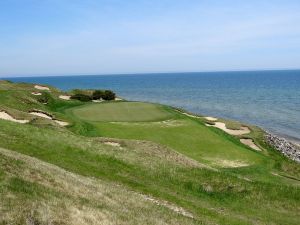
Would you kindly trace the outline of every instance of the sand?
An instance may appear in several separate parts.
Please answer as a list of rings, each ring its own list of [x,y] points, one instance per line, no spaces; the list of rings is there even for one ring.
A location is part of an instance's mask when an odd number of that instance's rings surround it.
[[[100,103],[104,101],[105,100],[92,100],[92,102],[96,103]]]
[[[37,92],[33,92],[30,94],[38,96],[42,95],[42,93]]]
[[[48,114],[41,112],[37,112],[37,111],[35,112],[30,112],[29,114],[41,117],[47,119],[51,120],[62,126],[66,126],[70,124],[67,122],[62,121],[54,119],[50,116]]]
[[[23,123],[27,123],[30,121],[28,120],[19,120],[14,118],[10,115],[4,111],[0,111],[0,119],[6,120],[10,121],[25,124]]]
[[[218,119],[219,118],[211,117],[204,117],[206,120],[211,121],[217,121]]]
[[[250,147],[255,150],[260,151],[262,150],[256,145],[252,139],[240,139],[241,143],[242,143]]]
[[[48,119],[52,120],[52,117],[46,114],[47,113],[37,112],[30,112],[29,114],[37,116]]]
[[[62,126],[66,126],[70,124],[67,122],[57,120],[53,120],[53,121]]]
[[[71,98],[71,96],[65,95],[60,95],[59,98],[65,100],[70,100]]]
[[[204,125],[209,126],[210,126],[218,128],[224,131],[229,134],[234,135],[241,135],[250,133],[250,129],[248,127],[244,126],[241,127],[241,129],[235,129],[237,130],[229,129],[227,128],[225,123],[221,122],[215,122],[215,124],[214,125],[208,124],[207,123]]]
[[[116,101],[122,101],[124,99],[116,97],[115,100]]]
[[[50,90],[48,87],[39,85],[36,85],[33,87],[39,90]]]

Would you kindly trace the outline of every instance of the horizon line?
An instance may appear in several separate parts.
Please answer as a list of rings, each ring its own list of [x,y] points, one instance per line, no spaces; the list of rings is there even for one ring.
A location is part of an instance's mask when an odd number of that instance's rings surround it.
[[[37,74],[31,75],[20,75],[5,77],[0,76],[0,79],[17,78],[31,78],[52,77],[65,77],[84,76],[118,76],[123,75],[121,76],[136,75],[153,75],[158,74],[156,75],[163,74],[178,74],[183,73],[187,74],[196,73],[217,73],[221,72],[225,73],[236,72],[250,72],[279,71],[296,71],[300,70],[300,68],[296,68],[292,69],[293,68],[288,68],[286,69],[259,69],[239,70],[217,70],[197,71],[184,71],[156,72],[143,72],[123,73],[103,73],[83,74],[68,74],[40,75],[35,75]]]

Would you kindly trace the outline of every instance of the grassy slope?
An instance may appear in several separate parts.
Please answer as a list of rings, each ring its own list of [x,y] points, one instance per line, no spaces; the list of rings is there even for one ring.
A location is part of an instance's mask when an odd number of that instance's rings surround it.
[[[41,223],[45,223],[45,209],[51,211],[49,220],[54,221],[65,218],[64,223],[73,225],[72,221],[87,221],[105,215],[109,221],[124,221],[124,224],[139,224],[144,217],[145,224],[169,223],[188,224],[196,223],[251,224],[296,224],[299,216],[299,188],[295,186],[296,182],[269,174],[273,169],[294,176],[299,176],[299,166],[287,160],[267,147],[263,153],[256,153],[244,147],[235,139],[215,129],[204,127],[200,121],[182,116],[167,108],[174,116],[172,124],[167,125],[161,122],[133,123],[84,122],[71,115],[68,109],[81,104],[77,102],[58,101],[55,96],[47,106],[34,102],[34,108],[40,108],[62,118],[66,118],[74,124],[69,131],[42,119],[26,125],[0,120],[0,146],[31,156],[74,173],[74,183],[92,176],[97,184],[105,184],[108,190],[105,195],[113,199],[119,198],[119,192],[123,198],[111,207],[105,199],[100,198],[95,206],[92,195],[82,199],[72,190],[66,194],[66,188],[57,190],[56,183],[60,184],[62,180],[51,182],[59,177],[56,172],[44,166],[36,167],[36,173],[49,172],[47,176],[31,176],[31,164],[14,166],[14,161],[5,158],[12,156],[1,150],[0,179],[0,212],[4,212],[3,223],[13,220],[20,221],[30,218],[37,220]],[[254,165],[243,168],[213,170],[204,168],[197,161],[211,165],[212,159],[203,160],[203,154],[188,152],[188,148],[183,148],[196,138],[190,130],[197,132],[197,137],[209,133],[202,141],[193,145],[201,149],[201,142],[212,137],[220,141],[216,147],[231,146],[223,149],[227,153],[221,152],[213,153],[214,149],[208,145],[207,149],[212,153],[211,157],[225,157],[230,154],[239,159],[254,161]],[[31,85],[24,90],[18,92],[19,98],[12,100],[18,102],[13,104],[7,100],[9,94],[1,92],[0,103],[2,108],[9,109],[22,116],[27,116],[24,112],[31,108],[30,104],[20,103],[19,99],[26,99],[31,103]],[[177,214],[165,206],[157,206],[151,202],[145,203],[129,194],[126,189],[153,196],[158,199],[184,208],[195,216],[193,220]],[[103,145],[105,139],[94,137],[84,137],[97,135],[150,140],[153,135],[153,141],[164,144],[194,159],[190,159],[171,150],[151,142],[123,140],[115,140],[121,144],[122,148]],[[25,205],[25,212],[18,217],[12,216],[16,213],[15,206],[20,202]],[[142,210],[141,221],[136,213]],[[245,176],[252,178],[252,181],[244,180]],[[171,134],[170,140],[162,141]],[[251,177],[250,173],[262,174]],[[92,190],[102,191],[98,186]],[[127,207],[127,218],[123,213]],[[74,220],[74,213],[79,217]],[[118,206],[121,201],[124,207]],[[114,191],[116,186],[121,189]],[[62,114],[66,109],[67,115]],[[92,216],[87,212],[93,212]]]

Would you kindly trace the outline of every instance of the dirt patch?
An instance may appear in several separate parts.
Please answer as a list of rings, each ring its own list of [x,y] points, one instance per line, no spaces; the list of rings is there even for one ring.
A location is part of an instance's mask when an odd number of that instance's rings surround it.
[[[50,90],[49,87],[38,85],[36,85],[33,87],[39,90],[48,90],[49,91]]]
[[[250,147],[255,150],[260,151],[262,150],[256,145],[252,139],[240,139],[240,142]]]
[[[0,111],[0,119],[6,120],[10,121],[24,124],[29,122],[29,120],[19,120],[14,118],[6,112],[4,111]]]
[[[239,129],[229,129],[227,128],[225,123],[221,122],[215,122],[215,124],[213,125],[207,123],[204,125],[211,127],[211,126],[214,127],[218,128],[229,134],[234,135],[241,135],[250,133],[250,129],[248,127],[244,126],[243,126]]]
[[[70,100],[71,98],[71,96],[67,95],[60,95],[59,98],[65,100]]]

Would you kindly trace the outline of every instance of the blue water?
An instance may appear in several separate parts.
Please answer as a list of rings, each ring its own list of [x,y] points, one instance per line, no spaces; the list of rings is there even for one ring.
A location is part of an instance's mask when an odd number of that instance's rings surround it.
[[[20,81],[46,84],[55,86],[63,90],[67,90],[75,88],[87,88],[112,89],[120,96],[130,100],[137,100],[161,103],[184,108],[192,112],[213,116],[227,118],[241,121],[257,125],[270,131],[295,140],[300,140],[300,70],[292,71],[272,71],[226,72],[178,73],[162,74],[144,74],[124,75],[78,76],[44,77],[11,78],[12,81]]]

